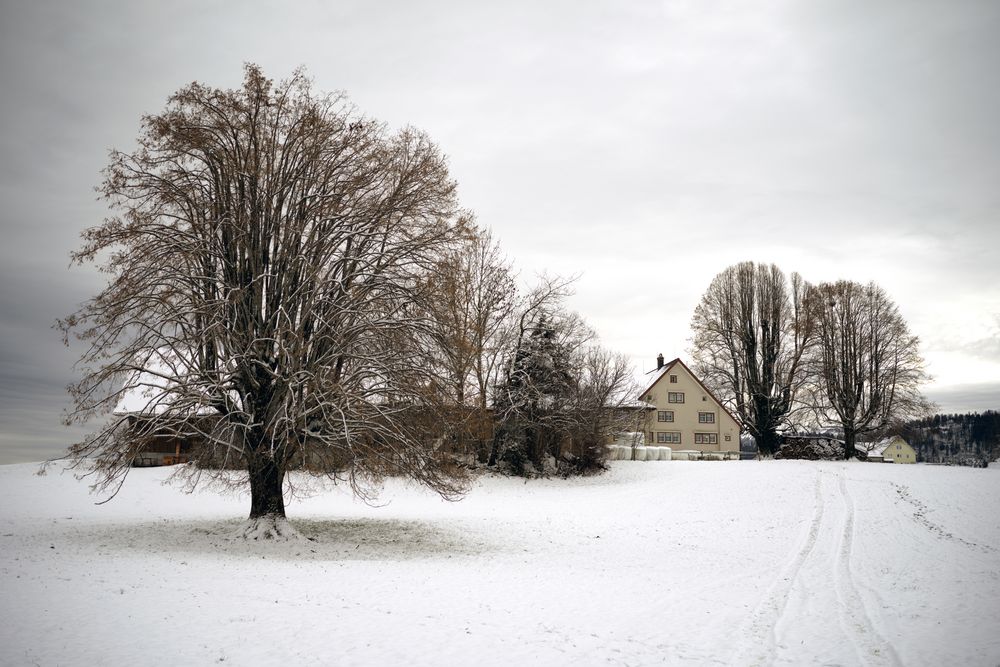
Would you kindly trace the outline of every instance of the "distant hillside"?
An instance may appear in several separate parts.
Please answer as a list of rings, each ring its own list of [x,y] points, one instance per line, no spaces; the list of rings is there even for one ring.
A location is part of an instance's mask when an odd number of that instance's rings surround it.
[[[916,450],[919,461],[979,466],[998,459],[1000,455],[1000,413],[990,410],[983,413],[953,414],[940,414],[906,424],[900,433]]]

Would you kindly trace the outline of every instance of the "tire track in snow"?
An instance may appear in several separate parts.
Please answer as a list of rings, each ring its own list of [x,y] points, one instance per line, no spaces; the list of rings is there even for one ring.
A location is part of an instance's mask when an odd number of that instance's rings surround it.
[[[747,621],[742,625],[738,635],[741,639],[729,663],[733,665],[769,665],[774,663],[778,642],[776,629],[785,614],[790,593],[798,578],[803,565],[809,558],[816,546],[824,513],[824,504],[821,487],[821,474],[818,470],[815,477],[813,514],[803,547],[785,564],[781,573],[767,592],[763,600],[750,615]]]
[[[804,544],[787,562],[761,602],[741,627],[736,648],[728,663],[736,665],[798,664],[805,660],[868,665],[902,665],[896,651],[878,632],[873,617],[868,613],[852,568],[856,517],[854,500],[848,490],[844,469],[832,473],[817,469],[813,515]],[[818,640],[808,632],[824,626],[833,631],[813,648],[814,654],[804,653],[801,641]]]
[[[879,634],[861,596],[851,564],[854,542],[856,510],[853,499],[849,492],[844,471],[842,468],[837,475],[840,494],[845,506],[845,511],[836,558],[836,567],[833,574],[838,602],[838,612],[840,625],[851,642],[858,656],[860,664],[901,665],[901,661],[893,646]]]

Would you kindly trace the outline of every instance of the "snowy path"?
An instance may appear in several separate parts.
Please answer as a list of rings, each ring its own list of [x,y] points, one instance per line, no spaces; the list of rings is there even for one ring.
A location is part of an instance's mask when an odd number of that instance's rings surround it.
[[[616,463],[606,476],[581,480],[520,481],[487,477],[460,503],[449,503],[396,481],[385,488],[386,507],[373,508],[353,501],[339,489],[328,490],[289,507],[298,528],[317,541],[291,546],[232,544],[224,538],[245,512],[246,498],[184,493],[161,483],[164,470],[136,470],[117,499],[95,507],[84,486],[67,475],[34,476],[31,466],[0,466],[0,664],[338,664],[499,665],[520,664],[919,665],[1000,664],[1000,471],[911,466],[792,462]]]
[[[817,467],[815,474],[815,493],[811,518],[806,529],[802,547],[791,555],[762,603],[750,616],[730,664],[745,665],[800,664],[802,647],[808,645],[817,660],[824,664],[900,665],[900,660],[895,650],[879,633],[880,619],[870,615],[855,577],[852,556],[855,537],[856,508],[845,477],[845,465],[829,471]]]

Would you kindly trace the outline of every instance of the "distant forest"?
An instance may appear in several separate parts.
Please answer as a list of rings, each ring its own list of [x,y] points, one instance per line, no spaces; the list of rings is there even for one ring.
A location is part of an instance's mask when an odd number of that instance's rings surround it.
[[[1000,412],[989,410],[982,413],[950,414],[940,414],[907,422],[901,427],[897,426],[866,436],[865,441],[877,440],[896,434],[901,435],[916,451],[918,462],[984,467],[990,462],[1000,459]],[[741,437],[741,450],[744,458],[752,458],[758,453],[753,437],[744,433]],[[795,435],[804,436],[843,438],[842,433],[837,429],[832,429],[798,431]]]
[[[1000,413],[990,410],[983,413],[951,414],[939,414],[907,423],[899,432],[916,451],[919,461],[962,465],[981,466],[1000,457]]]

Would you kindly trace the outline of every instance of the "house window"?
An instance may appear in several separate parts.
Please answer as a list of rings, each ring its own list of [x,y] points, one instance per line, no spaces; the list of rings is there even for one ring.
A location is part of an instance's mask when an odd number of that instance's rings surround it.
[[[717,434],[713,433],[695,433],[695,444],[718,444]]]
[[[705,402],[707,401],[707,397],[703,395],[702,397],[702,401]]]
[[[657,411],[657,422],[674,422],[674,411]]]
[[[684,392],[668,392],[668,403],[684,403]]]
[[[677,383],[677,375],[670,375],[669,378],[669,382],[672,383]]]
[[[651,393],[645,397],[645,400],[650,401],[654,401],[654,395]]]
[[[715,414],[711,412],[698,412],[698,419],[699,423],[706,424],[715,424]]]
[[[681,443],[681,436],[680,432],[656,432],[656,442],[659,444],[677,444]]]

